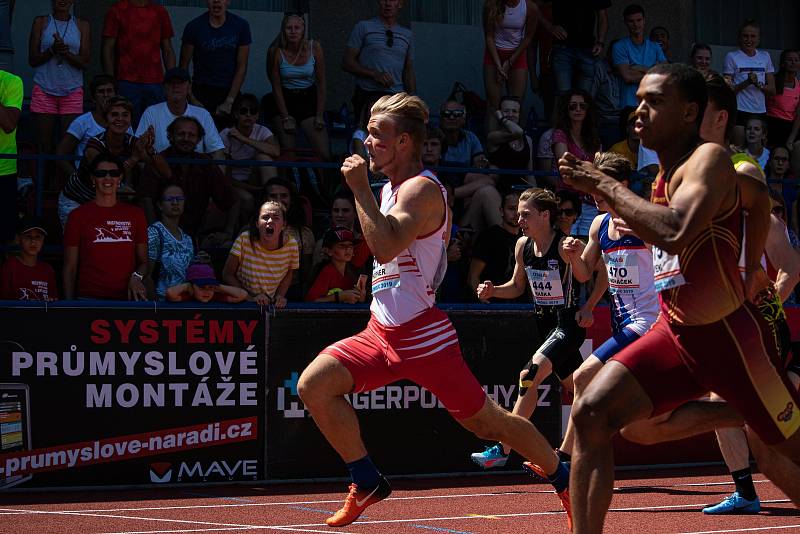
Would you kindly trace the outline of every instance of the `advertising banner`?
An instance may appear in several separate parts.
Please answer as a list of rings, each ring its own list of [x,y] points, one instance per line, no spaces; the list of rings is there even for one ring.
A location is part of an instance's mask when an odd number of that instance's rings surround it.
[[[369,317],[368,310],[284,310],[270,319],[268,355],[267,474],[269,478],[339,477],[347,474],[342,461],[328,444],[303,406],[296,389],[299,374],[321,349],[364,328]],[[386,474],[407,474],[475,471],[480,469],[470,461],[470,455],[491,444],[478,439],[456,422],[429,391],[407,381],[399,381],[371,392],[348,395],[348,400],[355,409],[361,425],[361,433],[374,461]],[[517,397],[519,373],[540,342],[532,312],[525,310],[458,310],[444,307],[455,325],[465,360],[490,397],[510,411]],[[560,393],[558,384],[551,378],[540,386],[538,406],[533,417],[534,423],[554,446],[560,441]]]
[[[265,394],[265,326],[258,308],[135,308],[51,307],[0,308],[3,329],[0,338],[0,488],[183,483],[264,479],[263,399]]]

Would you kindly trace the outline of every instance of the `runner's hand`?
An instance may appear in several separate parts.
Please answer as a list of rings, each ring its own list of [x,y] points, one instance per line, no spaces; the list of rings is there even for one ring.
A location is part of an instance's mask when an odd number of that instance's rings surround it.
[[[592,326],[593,322],[593,314],[591,310],[587,310],[585,307],[581,307],[576,313],[575,318],[579,326],[583,328],[588,328]]]
[[[562,249],[569,258],[579,258],[585,248],[585,244],[582,240],[571,237],[566,237],[562,243]]]
[[[745,295],[747,299],[754,304],[758,305],[760,303],[764,296],[771,286],[770,280],[766,273],[761,267],[751,272],[746,273],[744,282],[745,288]]]
[[[370,187],[368,173],[368,164],[361,156],[354,154],[345,159],[342,165],[341,171],[345,178],[347,184],[353,192],[354,191]]]
[[[615,217],[613,220],[616,229],[620,235],[632,235],[638,237],[635,233],[625,221],[621,218]]]
[[[492,281],[486,281],[480,284],[479,284],[476,291],[477,295],[480,300],[487,300],[491,298],[494,294],[494,287]]]
[[[565,152],[563,156],[558,160],[560,174],[566,184],[583,192],[592,194],[597,192],[597,187],[605,175],[592,164],[579,159],[574,155],[569,152]]]

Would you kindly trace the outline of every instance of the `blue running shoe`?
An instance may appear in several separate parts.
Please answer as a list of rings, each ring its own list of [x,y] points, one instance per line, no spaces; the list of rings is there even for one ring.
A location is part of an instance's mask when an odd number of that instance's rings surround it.
[[[483,452],[471,454],[471,460],[485,469],[496,467],[501,467],[505,465],[508,459],[508,455],[503,454],[503,450],[502,445],[498,443],[492,446],[486,448]]]
[[[744,514],[756,514],[760,512],[760,501],[757,496],[755,500],[748,500],[740,496],[737,491],[732,494],[721,502],[713,506],[707,507],[701,511],[705,514],[716,515],[729,514],[727,515]]]

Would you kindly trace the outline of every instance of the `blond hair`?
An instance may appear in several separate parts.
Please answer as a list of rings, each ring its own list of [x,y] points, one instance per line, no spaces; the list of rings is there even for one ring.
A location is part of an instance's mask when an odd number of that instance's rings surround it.
[[[429,117],[429,108],[421,98],[403,92],[385,96],[375,102],[371,109],[371,116],[386,115],[393,120],[398,135],[406,132],[412,138],[415,158],[421,154],[422,144],[426,136],[426,127]]]
[[[540,188],[528,188],[519,196],[519,202],[530,202],[539,211],[548,211],[551,225],[557,221],[558,200],[555,194],[551,190]]]
[[[599,152],[595,154],[593,164],[600,170],[618,181],[630,181],[630,176],[632,172],[632,167],[630,161],[620,154],[611,152]]]

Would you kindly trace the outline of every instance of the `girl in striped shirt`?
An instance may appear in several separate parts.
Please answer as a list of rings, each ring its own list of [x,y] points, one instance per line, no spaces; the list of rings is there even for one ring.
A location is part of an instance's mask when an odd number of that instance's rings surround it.
[[[268,201],[263,204],[249,227],[238,236],[232,247],[223,271],[223,283],[236,287],[242,287],[249,293],[249,299],[261,305],[271,304],[281,308],[288,302],[285,296],[291,283],[293,274],[299,267],[299,249],[297,241],[288,233],[284,231],[286,226],[286,210],[280,202]]]

